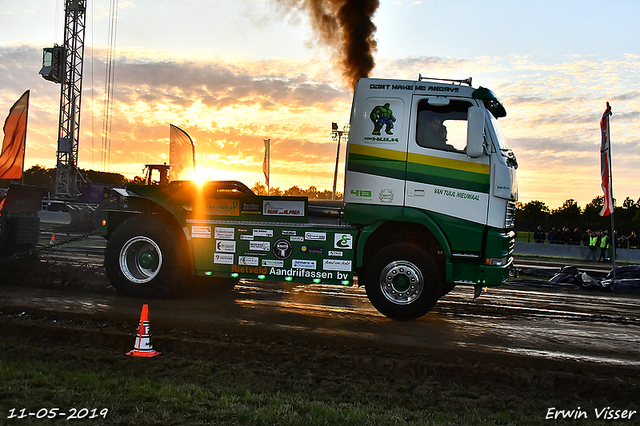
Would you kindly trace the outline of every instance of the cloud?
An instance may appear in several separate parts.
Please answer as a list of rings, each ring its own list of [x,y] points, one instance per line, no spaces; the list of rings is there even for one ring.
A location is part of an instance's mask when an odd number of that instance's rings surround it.
[[[144,162],[167,161],[169,124],[179,125],[195,139],[199,165],[218,171],[226,178],[262,180],[263,139],[272,138],[272,172],[275,186],[288,187],[294,184],[331,188],[336,147],[329,135],[331,121],[347,124],[352,94],[331,63],[314,60],[278,60],[260,61],[230,60],[214,57],[185,60],[167,59],[160,53],[123,50],[117,59],[109,170],[131,175],[139,174]],[[600,193],[599,172],[599,121],[607,101],[613,106],[612,135],[614,166],[614,187],[618,198],[640,198],[640,169],[640,91],[636,88],[640,75],[640,55],[626,55],[614,61],[573,56],[556,63],[547,63],[530,56],[503,57],[454,58],[423,56],[376,60],[375,76],[416,80],[418,73],[438,77],[474,78],[474,86],[490,87],[505,104],[509,115],[499,121],[507,141],[518,157],[521,201],[541,199],[554,209],[571,197],[584,205]],[[54,166],[60,87],[39,77],[42,49],[29,46],[0,46],[0,113],[7,110],[25,89],[32,89],[28,139],[27,162]],[[80,167],[101,168],[103,93],[103,50],[87,51],[84,57],[97,59],[85,64],[80,150]]]

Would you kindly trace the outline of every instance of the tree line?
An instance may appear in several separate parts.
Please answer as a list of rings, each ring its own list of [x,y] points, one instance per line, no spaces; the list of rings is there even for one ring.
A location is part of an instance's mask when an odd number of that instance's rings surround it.
[[[603,196],[597,196],[582,209],[574,199],[567,199],[562,206],[556,209],[550,209],[543,201],[535,200],[525,203],[516,203],[516,230],[524,232],[535,232],[539,225],[546,234],[553,229],[560,230],[566,228],[572,231],[578,228],[580,232],[603,230],[611,230],[611,220],[610,216],[602,217],[598,214],[602,209],[604,201]],[[627,196],[621,206],[614,206],[614,227],[618,232],[618,236],[626,237],[640,229],[640,198],[636,201]]]
[[[331,200],[333,193],[329,190],[320,191],[315,186],[311,186],[307,189],[303,189],[295,185],[284,191],[278,187],[274,188],[269,188],[268,195],[273,196],[300,196],[307,197],[310,199],[318,199]],[[267,187],[260,182],[256,182],[252,188],[252,191],[258,195],[267,195]],[[335,198],[341,200],[343,197],[343,193],[337,192]]]
[[[602,196],[597,196],[582,209],[574,199],[567,199],[560,208],[550,209],[543,201],[535,200],[525,203],[520,202],[516,203],[516,230],[524,232],[534,232],[540,225],[546,234],[554,228],[558,230],[567,228],[573,231],[576,227],[583,233],[587,230],[610,230],[610,217],[599,217],[604,201]],[[636,201],[627,196],[621,206],[615,206],[614,211],[615,228],[620,236],[627,236],[640,230],[640,198]],[[46,168],[39,165],[35,165],[24,172],[24,184],[47,187],[50,192],[54,192],[56,168]],[[328,190],[319,191],[314,185],[304,189],[295,185],[283,191],[278,187],[269,188],[269,195],[278,196],[304,196],[310,199],[332,199],[332,191]],[[143,183],[143,178],[139,176],[129,179],[121,174],[88,170],[81,170],[90,181],[116,185],[139,184]],[[251,189],[258,195],[267,195],[267,187],[263,184],[257,181]],[[342,199],[343,193],[336,193],[336,199]],[[9,183],[0,181],[0,185],[5,183]]]
[[[55,180],[56,168],[47,168],[39,165],[35,165],[24,171],[23,178],[24,184],[38,186],[47,188],[51,193],[55,192]],[[144,180],[141,176],[137,176],[132,179],[128,179],[122,174],[81,169],[80,170],[83,174],[91,182],[95,182],[110,185],[117,185],[122,186],[130,184],[143,184]],[[304,196],[310,199],[332,199],[332,191],[328,190],[320,191],[314,186],[304,189],[295,185],[283,191],[279,187],[269,188],[269,195],[274,196]],[[251,189],[258,195],[267,195],[267,190],[266,186],[257,181]],[[0,180],[0,187],[4,187],[8,186],[10,181],[6,181]],[[336,193],[336,199],[342,199],[342,193]]]
[[[23,183],[26,185],[40,186],[48,189],[51,194],[55,191],[55,182],[56,168],[48,168],[36,164],[23,172]],[[109,185],[126,185],[132,183],[142,183],[144,178],[137,176],[133,179],[127,179],[123,174],[104,172],[91,170],[79,169],[84,176],[91,182],[97,182]],[[8,187],[12,180],[0,180],[0,187]]]

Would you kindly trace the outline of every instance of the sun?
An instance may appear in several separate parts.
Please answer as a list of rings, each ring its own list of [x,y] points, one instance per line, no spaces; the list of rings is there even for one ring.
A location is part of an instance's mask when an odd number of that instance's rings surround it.
[[[208,181],[216,180],[220,180],[219,171],[217,170],[206,167],[202,167],[198,166],[195,171],[193,175],[193,181],[200,185]]]

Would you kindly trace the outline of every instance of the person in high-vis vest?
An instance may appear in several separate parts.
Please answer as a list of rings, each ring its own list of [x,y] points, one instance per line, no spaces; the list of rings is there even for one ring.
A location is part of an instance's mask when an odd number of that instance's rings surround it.
[[[611,260],[606,256],[607,250],[609,247],[609,240],[608,231],[604,231],[604,232],[601,238],[600,245],[600,255],[598,261]]]
[[[596,257],[598,241],[598,237],[596,233],[592,231],[590,234],[589,239],[589,251],[587,256],[585,260],[589,261],[591,257],[593,261],[596,261]]]

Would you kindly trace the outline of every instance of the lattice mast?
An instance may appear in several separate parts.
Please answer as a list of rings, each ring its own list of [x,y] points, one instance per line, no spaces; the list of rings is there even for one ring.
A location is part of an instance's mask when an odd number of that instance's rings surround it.
[[[59,127],[57,155],[56,178],[56,195],[62,197],[76,198],[79,174],[77,170],[81,104],[84,43],[86,24],[86,0],[66,0],[65,7],[65,24],[64,45],[66,53],[66,78],[61,87]]]

